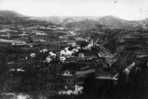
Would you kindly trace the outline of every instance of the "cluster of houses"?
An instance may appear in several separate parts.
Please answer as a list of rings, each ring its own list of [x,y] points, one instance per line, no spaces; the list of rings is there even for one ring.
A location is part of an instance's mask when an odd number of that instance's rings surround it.
[[[82,50],[91,50],[91,49],[94,45],[92,41],[91,42],[87,42],[87,45],[82,47],[80,46],[82,45],[79,45],[69,46],[62,49],[58,52],[55,52],[51,51],[47,48],[40,49],[39,52],[41,54],[46,54],[45,62],[49,63],[52,62],[53,59],[57,59],[57,57],[60,62],[64,62],[68,59],[74,57],[76,56],[74,55],[78,55],[79,58],[85,58],[85,54],[79,51]],[[31,54],[30,52],[30,57],[33,58],[37,57],[38,51],[37,53],[33,52]]]

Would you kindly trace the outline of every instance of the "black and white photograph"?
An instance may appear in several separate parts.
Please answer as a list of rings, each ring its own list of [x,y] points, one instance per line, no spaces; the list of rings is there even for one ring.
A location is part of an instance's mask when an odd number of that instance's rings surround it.
[[[0,99],[148,99],[148,0],[0,0]]]

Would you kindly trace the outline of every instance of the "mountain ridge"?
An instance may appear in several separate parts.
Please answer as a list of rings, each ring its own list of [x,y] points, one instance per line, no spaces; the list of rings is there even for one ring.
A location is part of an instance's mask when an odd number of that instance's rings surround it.
[[[56,16],[48,17],[31,17],[23,15],[13,11],[3,10],[0,11],[0,16],[1,18],[6,19],[6,18],[10,20],[13,19],[11,20],[16,20],[20,18],[23,19],[28,20],[28,19],[40,21],[45,21],[50,22],[56,24],[60,24],[64,26],[65,27],[78,28],[82,28],[86,29],[90,27],[95,27],[97,23],[97,25],[100,25],[105,26],[112,29],[118,29],[122,28],[124,29],[128,29],[132,28],[130,29],[139,28],[148,29],[148,19],[140,20],[131,20],[133,21],[123,19],[113,16],[94,17],[89,16],[87,17],[88,16],[80,17],[60,17]],[[0,21],[2,21],[1,19]]]

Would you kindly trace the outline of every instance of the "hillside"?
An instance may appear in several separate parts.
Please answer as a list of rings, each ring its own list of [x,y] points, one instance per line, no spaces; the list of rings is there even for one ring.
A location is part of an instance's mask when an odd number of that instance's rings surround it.
[[[117,80],[119,78],[113,78],[115,74],[120,74],[127,67],[132,63],[136,62],[137,66],[145,66],[148,58],[148,20],[135,21],[131,21],[125,20],[111,16],[99,17],[60,17],[38,18],[24,16],[10,11],[0,11],[0,71],[1,77],[0,82],[0,91],[13,92],[38,92],[42,93],[49,95],[57,94],[58,90],[62,90],[69,87],[73,89],[75,86],[73,82],[68,80],[70,79],[75,80],[79,82],[79,77],[83,79],[80,83],[83,83],[87,77],[87,74],[92,73],[95,77],[92,78],[100,79],[99,76],[104,74],[107,79],[113,79]],[[65,87],[66,83],[69,86]]]

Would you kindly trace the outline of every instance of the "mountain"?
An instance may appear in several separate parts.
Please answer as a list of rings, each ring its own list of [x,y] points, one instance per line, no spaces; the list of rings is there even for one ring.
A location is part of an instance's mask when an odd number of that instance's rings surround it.
[[[70,29],[78,31],[81,30],[81,31],[85,30],[96,29],[100,23],[98,21],[90,19],[82,19],[84,20],[76,21],[78,20],[74,21],[75,20],[71,21],[68,21],[67,19],[66,23],[64,20],[63,24],[65,28],[66,27]]]
[[[68,20],[64,19],[67,21],[63,21],[64,26],[74,29],[78,30],[81,29],[81,30],[95,28],[101,27],[100,26],[104,28],[117,29],[128,29],[128,30],[132,29],[132,30],[134,29],[145,28],[143,29],[148,28],[148,20],[146,21],[147,20],[132,21],[126,20],[111,16],[104,16],[106,17],[101,17],[95,18],[97,17],[88,18],[84,18],[78,21],[78,19],[73,19],[72,22],[70,18],[66,19]]]
[[[15,12],[6,10],[1,10],[0,13],[0,23],[6,24],[17,23],[21,23],[25,22],[30,18],[28,17]]]
[[[1,10],[0,13],[0,17],[12,18],[13,16],[13,18],[20,17],[24,17],[24,16],[18,13],[11,11],[5,10]]]
[[[143,24],[144,25],[142,21],[144,20],[134,21],[132,21],[126,20],[111,16],[107,16],[103,17],[99,19],[99,23],[113,29],[115,28],[118,29],[122,28],[120,29],[132,29],[139,28],[143,28]]]
[[[116,17],[112,16],[96,17],[65,17],[51,16],[53,17],[28,17],[12,11],[3,10],[5,11],[0,11],[0,21],[1,23],[18,22],[25,21],[29,19],[31,20],[38,21],[44,21],[55,24],[59,24],[67,28],[75,30],[86,30],[100,28],[100,27],[114,29],[133,29],[139,29],[137,28],[147,29],[148,27],[148,19],[136,21],[132,21],[126,20]]]
[[[136,28],[138,29],[139,28],[148,28],[148,19],[136,21],[132,20],[134,21],[125,20],[117,17],[112,16],[96,17],[89,17],[85,16],[81,17],[60,17],[54,16],[56,17],[49,17],[35,18],[33,19],[40,20],[44,20],[48,22],[50,22],[56,24],[60,24],[65,27],[75,30],[88,30],[94,28],[98,28],[98,25],[100,28],[100,26],[104,28],[117,29],[132,29],[132,30]]]

